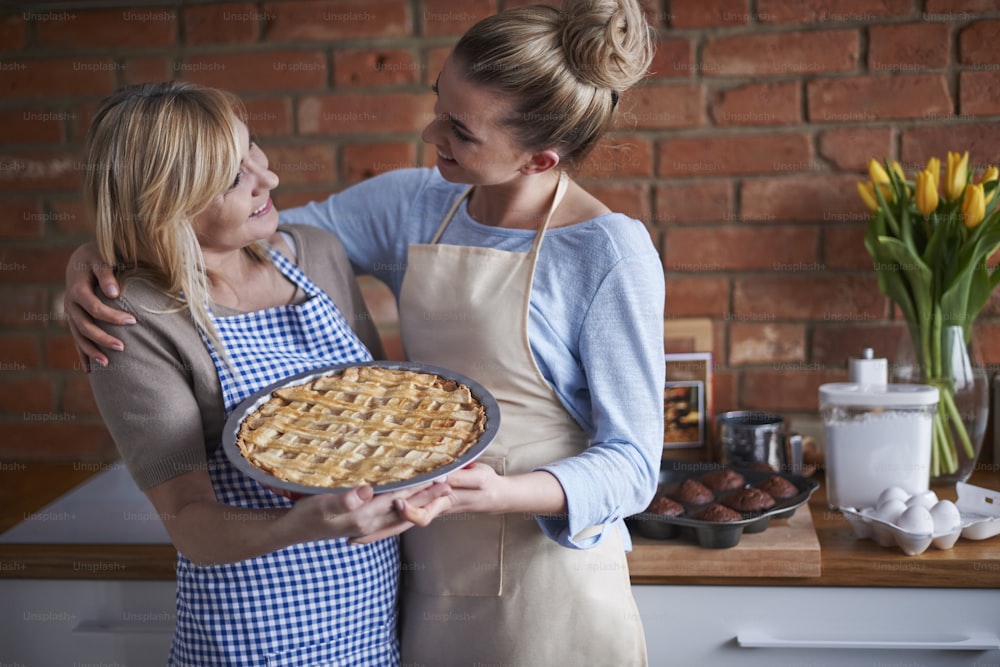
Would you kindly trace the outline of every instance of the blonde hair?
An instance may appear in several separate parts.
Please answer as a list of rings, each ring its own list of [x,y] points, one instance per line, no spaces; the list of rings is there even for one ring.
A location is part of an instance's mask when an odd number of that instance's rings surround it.
[[[612,125],[618,96],[643,78],[652,60],[654,37],[637,0],[566,0],[562,10],[540,5],[509,9],[478,22],[457,43],[453,55],[468,80],[506,93],[516,102],[513,115],[504,122],[524,150],[556,149],[563,161],[575,169]]]
[[[210,299],[210,277],[206,271],[202,252],[193,225],[193,218],[230,187],[241,163],[241,141],[237,121],[246,116],[240,100],[229,93],[178,81],[125,87],[104,99],[88,129],[84,194],[87,210],[96,224],[97,245],[103,262],[115,266],[120,276],[144,278],[178,300],[178,310],[187,307],[196,326],[207,334],[217,350],[222,350],[207,310]],[[249,250],[252,256],[262,257],[259,248]]]

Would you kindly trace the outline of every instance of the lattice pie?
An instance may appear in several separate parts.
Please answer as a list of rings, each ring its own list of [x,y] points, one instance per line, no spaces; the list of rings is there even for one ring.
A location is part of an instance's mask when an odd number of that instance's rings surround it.
[[[374,366],[353,367],[300,384],[275,390],[271,398],[243,420],[236,442],[244,457],[257,467],[282,480],[309,486],[334,488],[363,484],[380,485],[407,480],[451,463],[476,443],[486,424],[485,410],[466,385],[428,373]]]

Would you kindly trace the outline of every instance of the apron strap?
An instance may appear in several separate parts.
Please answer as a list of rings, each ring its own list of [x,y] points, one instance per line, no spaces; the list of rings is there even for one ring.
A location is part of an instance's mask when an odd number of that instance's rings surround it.
[[[439,240],[448,225],[461,204],[471,193],[473,186],[469,185],[456,200],[444,217],[441,224],[429,244],[436,244]]]

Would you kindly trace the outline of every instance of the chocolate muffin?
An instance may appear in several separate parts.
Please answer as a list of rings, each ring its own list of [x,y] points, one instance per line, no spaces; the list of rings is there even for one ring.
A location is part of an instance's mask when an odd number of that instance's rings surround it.
[[[736,491],[725,498],[722,502],[728,507],[743,512],[760,512],[774,507],[776,503],[775,499],[767,493],[757,488],[747,488]]]
[[[744,476],[730,469],[721,469],[704,473],[699,479],[704,485],[717,492],[723,491],[727,491],[740,488],[745,485],[745,480]]]
[[[746,467],[750,470],[764,472],[774,472],[775,470],[769,463],[760,461],[752,463]]]
[[[741,515],[729,508],[719,504],[713,503],[708,506],[695,515],[695,518],[706,521],[719,522],[734,522],[742,519]]]
[[[710,502],[714,499],[714,493],[707,487],[696,480],[688,478],[681,483],[672,495],[674,499],[686,504],[691,504],[698,505]]]
[[[665,496],[661,496],[654,499],[647,509],[646,512],[668,517],[675,517],[684,513],[684,507],[677,502]]]
[[[792,497],[798,494],[798,488],[792,483],[783,477],[775,475],[756,485],[757,488],[767,493],[777,499],[784,499]]]

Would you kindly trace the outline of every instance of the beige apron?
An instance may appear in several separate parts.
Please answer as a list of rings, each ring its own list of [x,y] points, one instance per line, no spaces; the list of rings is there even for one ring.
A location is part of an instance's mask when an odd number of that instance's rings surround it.
[[[403,534],[402,664],[433,667],[487,665],[598,665],[634,667],[646,664],[644,634],[631,591],[623,544],[615,529],[597,547],[584,550],[564,548],[544,535],[532,514],[458,514],[439,518],[427,528],[411,530]],[[567,186],[563,175],[546,220],[527,254],[436,243],[469,190],[453,204],[431,244],[411,245],[400,300],[401,335],[409,360],[450,368],[477,380],[494,394],[501,408],[501,427],[495,440],[480,459],[501,474],[524,473],[550,462],[578,454],[586,448],[589,439],[563,406],[537,367],[528,342],[529,295],[537,258],[546,227]],[[583,532],[596,533],[598,526]]]

